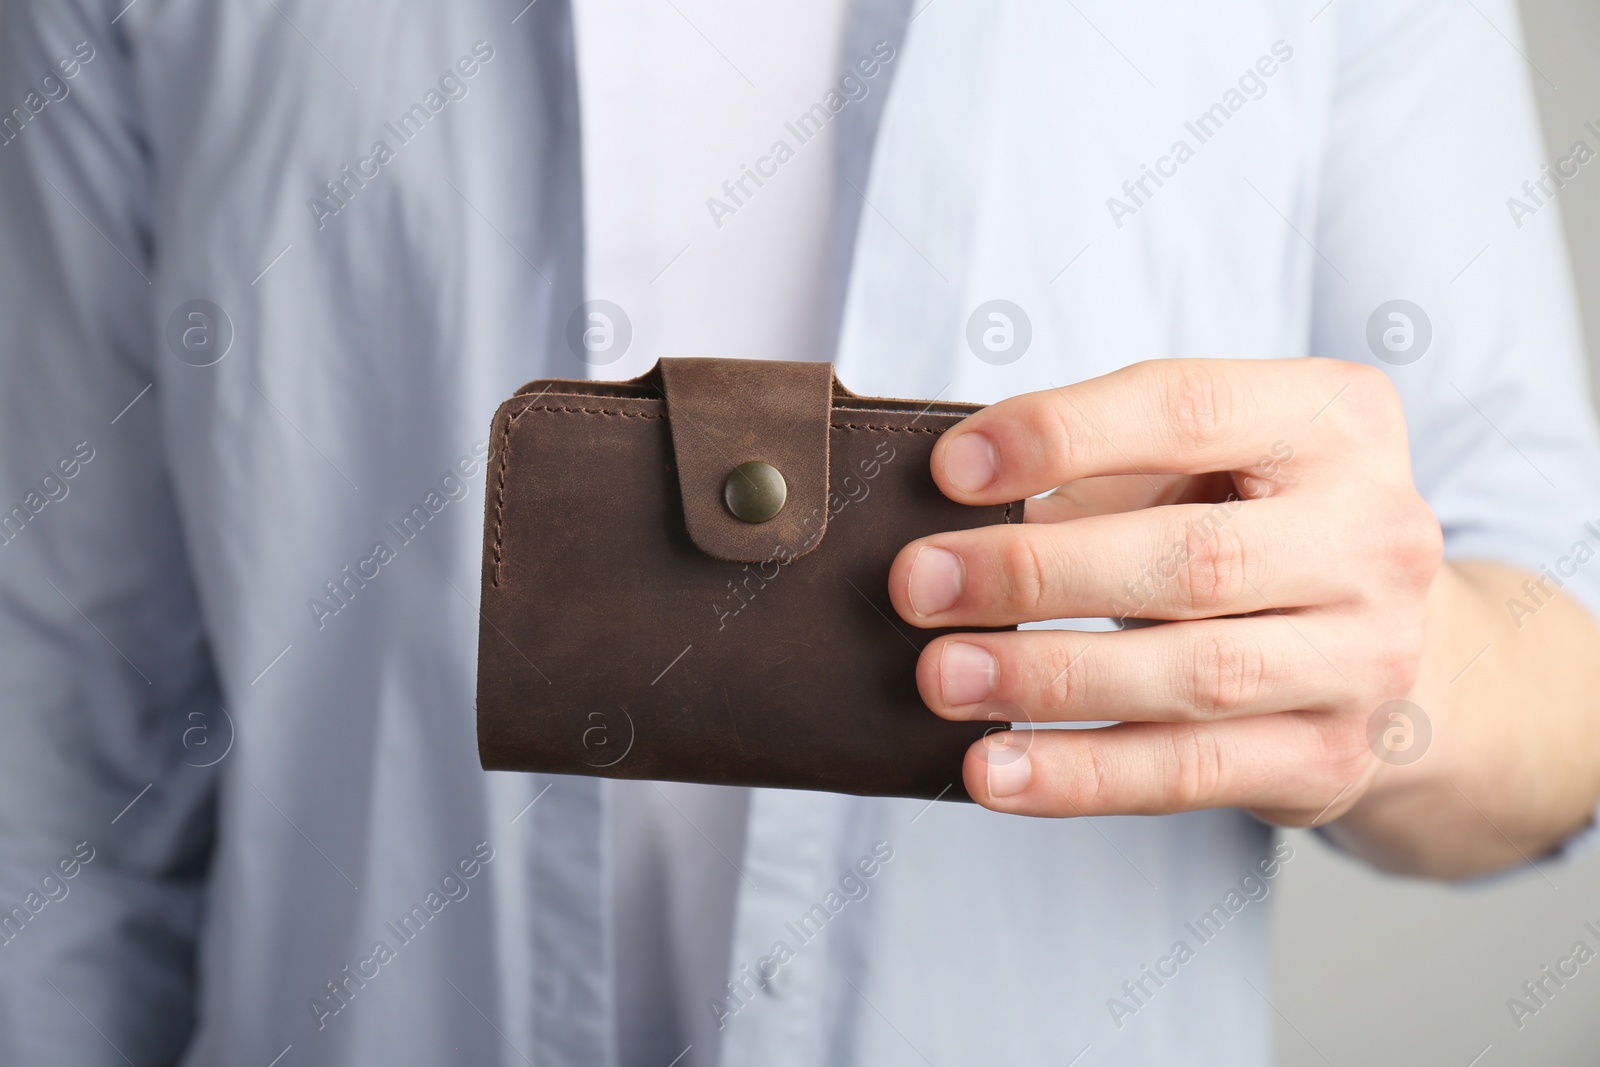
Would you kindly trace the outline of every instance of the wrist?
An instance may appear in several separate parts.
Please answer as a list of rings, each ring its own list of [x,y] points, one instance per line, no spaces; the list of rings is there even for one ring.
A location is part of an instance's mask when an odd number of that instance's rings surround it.
[[[1448,561],[1440,567],[1428,592],[1423,656],[1415,685],[1401,698],[1413,749],[1393,750],[1384,743],[1382,722],[1368,728],[1376,768],[1363,796],[1328,832],[1340,845],[1378,867],[1392,872],[1449,878],[1461,877],[1518,861],[1515,847],[1487,826],[1456,783],[1473,778],[1486,761],[1483,741],[1459,699],[1498,666],[1491,635],[1490,601],[1481,586]]]
[[[1520,625],[1506,609],[1507,599],[1519,597],[1527,573],[1502,564],[1470,561],[1443,565],[1429,592],[1424,657],[1418,679],[1407,699],[1421,711],[1431,733],[1426,751],[1412,763],[1396,763],[1381,758],[1370,789],[1330,833],[1343,846],[1384,869],[1443,878],[1467,877],[1539,859],[1590,823],[1600,791],[1600,721],[1595,694],[1600,693],[1600,632],[1585,611],[1564,595],[1548,601],[1538,618]]]

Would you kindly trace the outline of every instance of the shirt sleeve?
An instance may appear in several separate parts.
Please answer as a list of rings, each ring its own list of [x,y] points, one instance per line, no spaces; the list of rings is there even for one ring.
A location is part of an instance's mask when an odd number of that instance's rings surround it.
[[[1372,363],[1386,370],[1404,400],[1415,480],[1443,527],[1447,558],[1492,560],[1521,567],[1548,582],[1505,604],[1508,619],[1526,632],[1548,622],[1539,613],[1557,587],[1600,616],[1600,453],[1560,219],[1560,186],[1547,173],[1530,80],[1543,76],[1527,62],[1512,1],[1344,0],[1328,10],[1340,55],[1331,100],[1315,231],[1316,266],[1312,353]],[[1563,182],[1599,142],[1589,130],[1571,130],[1571,143],[1551,146],[1552,169]]]
[[[188,1040],[195,1009],[195,941],[211,846],[216,753],[226,731],[162,453],[156,366],[160,326],[153,308],[150,161],[139,129],[133,59],[115,21],[119,8],[96,0],[6,0],[0,4],[0,322],[0,654],[0,1063],[174,1063]]]

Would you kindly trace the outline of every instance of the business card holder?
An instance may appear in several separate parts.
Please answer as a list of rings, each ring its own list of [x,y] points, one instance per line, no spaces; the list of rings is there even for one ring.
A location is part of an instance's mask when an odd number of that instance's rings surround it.
[[[626,382],[543,380],[529,383],[501,406],[493,418],[484,539],[477,712],[480,759],[490,769],[822,790],[863,795],[967,799],[960,768],[969,745],[1005,723],[947,722],[925,708],[913,674],[921,647],[943,631],[912,628],[897,616],[886,593],[889,565],[906,542],[935,532],[1022,521],[1022,504],[967,507],[943,497],[930,476],[929,459],[937,437],[977,408],[973,405],[860,397],[841,387],[827,363],[671,358]]]

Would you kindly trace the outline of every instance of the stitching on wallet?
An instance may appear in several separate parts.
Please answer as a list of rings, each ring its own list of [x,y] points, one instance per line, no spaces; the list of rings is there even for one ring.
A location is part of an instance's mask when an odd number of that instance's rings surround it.
[[[847,423],[831,423],[833,429],[886,431],[895,432],[943,434],[944,430],[933,427],[922,427],[874,425]]]
[[[531,411],[652,419],[665,419],[667,414],[623,411],[601,408],[575,407],[530,403],[509,417],[502,442],[496,505],[494,586],[499,588],[502,565],[502,538],[504,494],[511,428],[521,416]],[[832,429],[942,434],[944,430],[933,427],[894,426],[847,423],[830,423]],[[1012,504],[1007,504],[1005,522],[1011,522]]]
[[[494,586],[498,588],[500,584],[502,549],[501,538],[506,470],[509,449],[510,421],[502,437],[497,493],[495,535],[495,549]]]
[[[508,418],[508,427],[529,411],[576,413],[614,417],[627,417],[653,419],[663,419],[668,416],[663,413],[653,413],[621,411],[611,409],[529,404]],[[935,427],[920,427],[838,423],[831,423],[832,428],[838,429],[941,434],[945,430]]]
[[[618,417],[630,417],[652,419],[666,419],[666,414],[620,411],[605,409],[530,404],[510,417],[509,423],[513,423],[524,414],[533,410],[552,412],[578,413]]]

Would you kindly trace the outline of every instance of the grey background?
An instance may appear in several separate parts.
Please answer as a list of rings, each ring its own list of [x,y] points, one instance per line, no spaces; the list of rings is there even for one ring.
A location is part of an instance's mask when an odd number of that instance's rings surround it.
[[[1600,958],[1587,965],[1518,1030],[1506,1001],[1581,939],[1600,952],[1600,939],[1584,930],[1586,920],[1600,929],[1600,853],[1576,865],[1548,866],[1487,886],[1456,888],[1385,878],[1330,850],[1311,834],[1293,833],[1297,855],[1276,883],[1274,1006],[1278,1014],[1278,1054],[1281,1067],[1385,1067],[1537,1065],[1541,1067],[1593,1067],[1600,1062]],[[1600,122],[1600,5],[1591,0],[1523,0],[1521,7],[1532,78],[1552,161],[1579,138],[1600,149],[1584,121]],[[1559,195],[1584,319],[1593,379],[1600,347],[1600,174],[1586,167]]]

